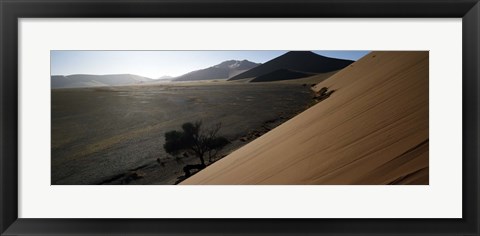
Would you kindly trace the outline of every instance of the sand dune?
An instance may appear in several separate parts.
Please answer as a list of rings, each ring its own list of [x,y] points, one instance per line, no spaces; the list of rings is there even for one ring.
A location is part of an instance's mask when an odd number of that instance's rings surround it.
[[[297,116],[186,180],[181,184],[428,184],[429,163],[428,158],[429,133],[428,114],[428,52],[373,52],[313,87],[318,92],[323,86],[335,91],[331,96]]]
[[[339,71],[332,71],[332,72],[317,74],[312,76],[296,79],[290,80],[276,81],[276,83],[300,84],[301,85],[305,84],[305,86],[312,86],[317,84],[329,78]]]
[[[174,81],[196,81],[207,80],[224,79],[228,79],[237,75],[245,72],[260,65],[259,63],[255,63],[247,60],[238,61],[240,60],[229,60],[221,63],[204,69],[196,70],[172,79]]]
[[[325,57],[310,51],[290,51],[263,64],[230,78],[229,81],[232,81],[249,78],[253,78],[269,74],[278,70],[288,70],[310,74],[325,73],[342,69],[354,62],[353,61],[341,59]],[[272,81],[270,78],[268,81]]]
[[[285,69],[280,69],[257,77],[250,81],[251,82],[265,82],[276,81],[289,80],[302,78],[311,76],[315,74],[313,74]]]

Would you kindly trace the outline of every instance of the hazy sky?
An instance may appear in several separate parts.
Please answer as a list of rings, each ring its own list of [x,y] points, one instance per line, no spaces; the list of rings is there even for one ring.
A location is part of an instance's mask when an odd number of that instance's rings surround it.
[[[100,75],[107,74],[133,74],[147,77],[155,79],[164,76],[178,76],[189,72],[195,70],[206,68],[220,63],[227,60],[247,60],[259,63],[263,63],[287,52],[288,51],[51,51],[51,75],[92,74]],[[367,54],[370,51],[313,51],[316,53],[329,57],[356,60]]]

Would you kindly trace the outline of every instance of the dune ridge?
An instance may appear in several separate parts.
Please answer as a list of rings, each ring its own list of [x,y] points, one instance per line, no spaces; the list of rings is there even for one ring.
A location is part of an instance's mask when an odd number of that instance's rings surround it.
[[[228,79],[230,81],[239,80],[249,78],[255,78],[261,76],[267,76],[270,78],[265,81],[274,81],[269,74],[278,70],[287,70],[306,73],[307,74],[311,74],[326,73],[342,69],[354,62],[353,61],[341,59],[325,57],[310,51],[290,51],[267,62]],[[288,74],[282,74],[287,75],[283,80],[285,80],[289,78]],[[294,75],[292,79],[296,78]]]
[[[276,128],[184,181],[180,184],[280,184],[284,185],[295,184],[333,184],[337,185],[354,184],[428,184],[429,163],[428,156],[429,137],[428,132],[428,52],[373,52],[313,87],[318,92],[324,87],[335,91],[331,96]]]

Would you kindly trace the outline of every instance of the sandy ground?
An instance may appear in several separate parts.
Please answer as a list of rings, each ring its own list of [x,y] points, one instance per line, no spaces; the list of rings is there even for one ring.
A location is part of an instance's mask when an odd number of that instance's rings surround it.
[[[181,184],[297,184],[301,185],[316,184],[333,184],[337,185],[358,184],[376,185],[381,184],[429,184],[429,164],[428,151],[429,140],[428,109],[428,84],[429,73],[428,52],[373,52],[315,86],[314,90],[319,91],[324,87],[335,91],[332,95],[304,112],[182,182]]]

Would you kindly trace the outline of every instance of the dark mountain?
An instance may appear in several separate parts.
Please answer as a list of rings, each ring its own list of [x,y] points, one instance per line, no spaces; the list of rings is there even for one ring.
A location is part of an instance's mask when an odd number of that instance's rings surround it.
[[[309,51],[290,51],[261,65],[247,71],[231,78],[228,80],[236,80],[248,78],[253,78],[268,74],[282,69],[310,74],[325,73],[341,69],[353,63],[353,61],[326,57],[317,54]]]
[[[128,74],[97,75],[77,74],[65,76],[57,75],[51,76],[51,89],[60,88],[72,88],[89,87],[108,86],[129,85],[145,83],[153,81],[152,79],[140,76]]]
[[[261,64],[259,64],[245,60],[241,61],[235,60],[228,60],[230,61],[225,61],[217,65],[207,68],[190,72],[184,75],[174,78],[173,81],[193,81],[202,80],[223,79],[227,79],[244,72],[257,66]]]
[[[316,74],[302,72],[294,71],[287,69],[279,69],[269,73],[256,77],[249,82],[266,82],[273,81],[288,80],[301,78],[314,75]]]

